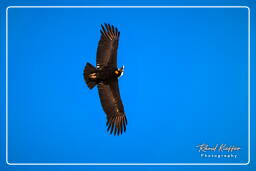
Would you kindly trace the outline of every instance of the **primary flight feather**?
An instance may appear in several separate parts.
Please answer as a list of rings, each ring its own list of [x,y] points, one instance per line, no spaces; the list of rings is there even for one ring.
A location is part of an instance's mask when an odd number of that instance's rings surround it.
[[[118,29],[112,25],[108,24],[103,24],[105,26],[101,25],[101,36],[98,44],[96,62],[96,68],[88,62],[86,65],[84,71],[84,78],[87,85],[91,90],[97,84],[100,99],[103,109],[106,114],[107,118],[107,130],[110,134],[119,135],[126,131],[127,119],[124,111],[124,107],[120,95],[118,83],[118,79],[123,73],[125,67],[117,68],[117,52],[120,35],[120,33]]]

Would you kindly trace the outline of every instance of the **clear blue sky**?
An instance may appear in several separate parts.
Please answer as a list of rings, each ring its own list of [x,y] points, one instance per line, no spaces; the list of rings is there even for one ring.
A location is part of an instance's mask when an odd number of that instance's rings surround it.
[[[34,163],[138,163],[183,163],[226,162],[230,163],[247,162],[248,140],[248,27],[248,12],[247,8],[225,9],[114,9],[45,9],[12,8],[8,9],[9,35],[9,162]],[[115,137],[108,134],[105,127],[106,118],[100,104],[97,89],[89,90],[83,81],[83,70],[87,61],[95,65],[97,44],[100,37],[100,24],[105,22],[115,25],[121,31],[118,53],[118,66],[125,65],[125,73],[119,80],[120,90],[128,120],[127,132],[121,136]],[[240,156],[236,159],[202,159],[195,146],[203,143],[213,145],[221,143],[240,146],[242,150],[236,153]]]

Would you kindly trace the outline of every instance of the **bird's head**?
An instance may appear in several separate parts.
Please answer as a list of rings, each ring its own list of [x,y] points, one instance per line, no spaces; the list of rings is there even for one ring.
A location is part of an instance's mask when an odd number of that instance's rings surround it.
[[[123,74],[124,70],[124,66],[122,66],[122,67],[116,70],[115,69],[115,74],[117,77],[121,77]]]

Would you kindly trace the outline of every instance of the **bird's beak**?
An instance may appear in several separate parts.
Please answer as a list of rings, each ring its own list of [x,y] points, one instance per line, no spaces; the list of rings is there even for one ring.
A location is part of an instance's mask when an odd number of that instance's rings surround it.
[[[120,76],[122,76],[124,71],[124,66],[123,66],[118,70],[122,73],[121,74]]]
[[[123,65],[120,69],[121,72],[124,72],[124,67]]]

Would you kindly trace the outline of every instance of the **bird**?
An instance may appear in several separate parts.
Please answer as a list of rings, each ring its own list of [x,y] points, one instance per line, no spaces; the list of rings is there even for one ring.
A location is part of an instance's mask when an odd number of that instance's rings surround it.
[[[127,122],[127,118],[124,110],[124,106],[121,99],[119,88],[118,79],[123,75],[124,69],[124,65],[120,68],[117,67],[117,52],[120,35],[120,31],[112,25],[104,23],[101,27],[100,31],[101,35],[98,44],[96,56],[96,68],[91,63],[87,62],[83,73],[84,79],[89,89],[93,89],[97,84],[99,97],[100,99],[101,105],[106,115],[107,123],[106,121],[107,131],[111,134],[120,135],[126,131]]]

